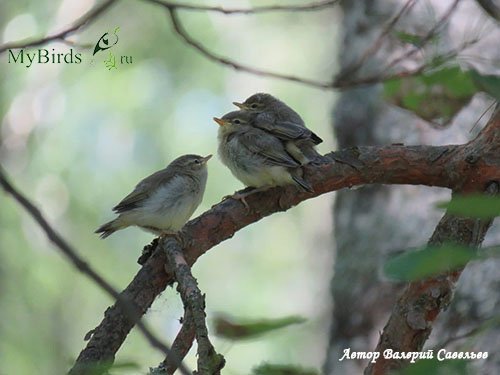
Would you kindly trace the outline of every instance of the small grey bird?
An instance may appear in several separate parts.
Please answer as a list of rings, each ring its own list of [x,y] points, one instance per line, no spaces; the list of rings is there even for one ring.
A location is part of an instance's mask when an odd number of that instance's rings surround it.
[[[134,190],[112,209],[120,216],[115,219],[99,227],[94,233],[100,233],[100,238],[105,238],[118,230],[134,225],[158,235],[167,234],[174,234],[182,228],[202,201],[207,181],[207,168],[206,163],[213,155],[203,156],[189,154],[178,157],[165,168],[147,177],[137,184]]]
[[[321,155],[315,149],[315,145],[320,144],[323,140],[313,132],[305,126],[304,122],[300,115],[287,105],[278,99],[271,95],[266,93],[257,93],[246,99],[243,103],[235,102],[232,103],[242,110],[255,113],[256,117],[253,125],[268,132],[285,141],[286,150],[297,160],[303,165],[308,163]]]
[[[223,163],[230,169],[234,176],[247,186],[256,188],[260,191],[270,187],[294,184],[306,191],[313,192],[312,188],[302,177],[301,164],[291,156],[280,139],[252,124],[255,119],[256,114],[246,111],[233,111],[220,118],[213,118],[219,124],[218,139],[219,143],[218,152]],[[238,193],[231,197],[240,200],[248,207],[244,198],[255,190],[245,193]]]

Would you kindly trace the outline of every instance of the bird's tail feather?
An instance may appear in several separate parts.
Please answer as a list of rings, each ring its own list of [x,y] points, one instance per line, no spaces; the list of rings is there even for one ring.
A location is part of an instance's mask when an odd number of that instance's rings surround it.
[[[313,193],[314,191],[310,184],[302,178],[296,175],[292,175],[292,179],[304,190],[308,192]]]
[[[94,232],[100,234],[100,238],[103,239],[109,236],[115,232],[116,231],[121,229],[125,227],[124,225],[120,223],[119,217],[102,225]]]
[[[309,161],[309,162],[313,161],[318,158],[321,157],[321,154],[310,144],[306,145],[301,145],[301,147],[300,148],[303,154]]]

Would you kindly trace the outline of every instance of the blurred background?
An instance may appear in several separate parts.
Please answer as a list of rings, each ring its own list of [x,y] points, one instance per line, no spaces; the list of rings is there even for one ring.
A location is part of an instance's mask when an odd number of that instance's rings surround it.
[[[130,191],[138,181],[184,153],[215,154],[217,127],[211,118],[235,109],[230,102],[243,100],[254,92],[269,92],[279,97],[301,114],[308,126],[325,140],[318,148],[322,154],[335,148],[330,123],[335,94],[297,84],[245,74],[209,61],[179,40],[172,30],[164,9],[149,3],[129,0],[118,3],[85,30],[68,38],[76,45],[57,43],[42,46],[52,53],[82,53],[81,64],[23,64],[8,62],[8,52],[0,57],[0,156],[2,165],[17,187],[36,202],[53,226],[76,247],[80,254],[118,289],[124,289],[140,267],[136,262],[142,248],[154,237],[134,227],[119,232],[103,242],[93,232],[98,226],[114,217],[110,209]],[[324,361],[328,337],[330,303],[329,286],[332,270],[331,217],[332,195],[325,195],[282,213],[273,215],[236,233],[234,237],[211,250],[197,262],[193,270],[206,297],[208,318],[220,313],[243,318],[276,318],[296,314],[308,319],[304,324],[292,326],[252,341],[238,342],[214,338],[214,347],[226,357],[225,374],[248,374],[251,368],[265,361],[320,368]],[[114,302],[88,279],[80,274],[54,249],[31,218],[10,198],[0,193],[0,374],[64,374],[85,344],[82,337],[102,320],[104,310]],[[336,7],[320,11],[292,13],[282,12],[253,15],[232,15],[183,11],[178,13],[189,33],[214,51],[254,67],[328,81],[337,68],[335,61],[339,39],[339,15]],[[1,2],[0,7],[0,32],[1,44],[63,29],[96,4],[89,0]],[[171,342],[178,331],[182,308],[179,296],[170,288],[158,298],[144,319],[159,336]],[[118,353],[116,363],[135,362],[141,367],[112,371],[122,374],[145,373],[162,360],[162,354],[151,348],[135,329]],[[216,157],[209,162],[209,178],[205,198],[195,217],[243,186]],[[119,64],[109,71],[104,65],[107,51],[91,56],[94,45],[103,34],[118,27],[119,43],[110,50],[117,56],[132,56],[132,64]],[[217,1],[202,3],[240,8],[274,3],[270,1]],[[196,360],[193,348],[185,363],[194,369]],[[305,2],[287,1],[291,5]]]

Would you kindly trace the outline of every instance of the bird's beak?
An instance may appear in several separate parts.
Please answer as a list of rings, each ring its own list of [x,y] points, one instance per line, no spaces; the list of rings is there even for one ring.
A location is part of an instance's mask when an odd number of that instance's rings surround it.
[[[215,117],[213,119],[218,125],[223,126],[227,124],[228,122],[228,121]]]
[[[237,102],[233,102],[232,104],[243,110],[247,109],[245,105],[242,103]]]
[[[214,155],[210,154],[205,157],[203,159],[202,157],[203,163],[207,163],[209,159]]]

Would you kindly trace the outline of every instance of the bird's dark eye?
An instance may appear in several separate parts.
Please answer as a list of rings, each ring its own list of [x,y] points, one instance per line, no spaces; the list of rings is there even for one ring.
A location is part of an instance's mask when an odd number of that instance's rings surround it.
[[[241,121],[239,119],[235,119],[234,122],[236,124],[241,124]]]
[[[202,163],[201,162],[199,159],[195,159],[195,163],[198,164]]]
[[[255,103],[253,103],[251,106],[251,108],[255,109],[259,106]]]

